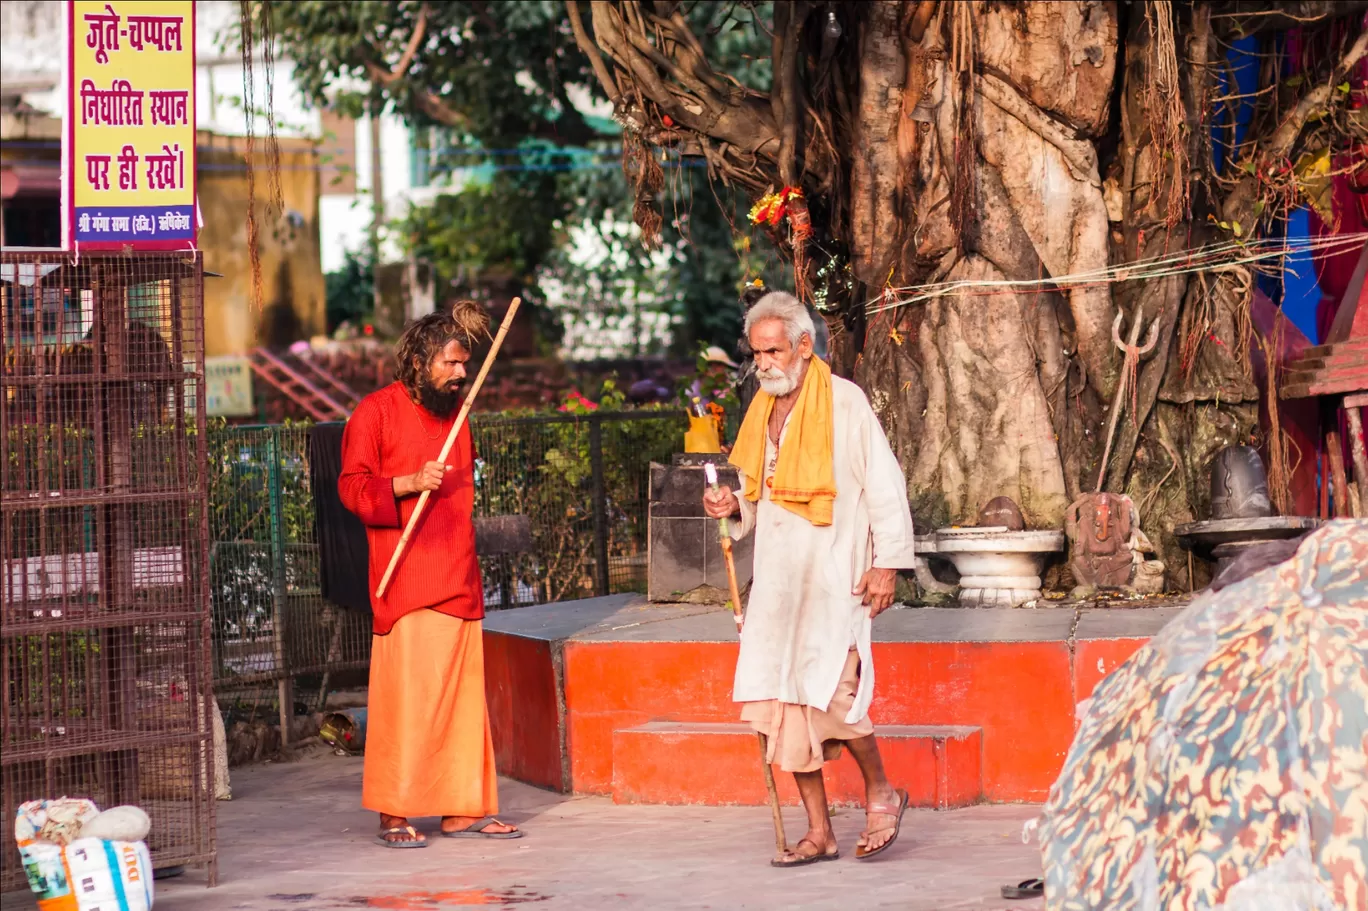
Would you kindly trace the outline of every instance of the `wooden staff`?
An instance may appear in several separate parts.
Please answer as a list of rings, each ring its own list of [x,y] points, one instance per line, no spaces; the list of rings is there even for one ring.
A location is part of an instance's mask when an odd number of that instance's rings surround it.
[[[775,842],[778,853],[782,855],[789,851],[772,767],[769,761],[767,737],[762,733],[757,732],[762,766],[775,833]],[[739,637],[743,624],[743,617],[728,518],[719,519],[719,542],[723,553],[729,588],[729,594]],[[718,476],[716,466],[710,462],[704,465],[706,480],[714,492],[719,490]]]
[[[491,347],[469,392],[463,402],[457,418],[436,460],[444,463],[454,445],[459,433],[495,359],[521,302],[520,297],[514,297],[494,338]],[[376,591],[377,600],[383,597],[393,574],[432,492],[425,489],[421,494],[415,508],[408,521]]]

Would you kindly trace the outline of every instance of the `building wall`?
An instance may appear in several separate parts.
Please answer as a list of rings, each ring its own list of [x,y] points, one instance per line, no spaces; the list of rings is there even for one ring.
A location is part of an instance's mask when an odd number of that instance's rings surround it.
[[[254,155],[256,225],[261,268],[261,303],[255,304],[248,241],[248,189],[244,138],[201,133],[198,142],[200,161],[198,191],[203,223],[199,243],[205,254],[205,268],[222,276],[205,278],[206,355],[238,354],[257,345],[278,347],[325,331],[325,286],[319,250],[319,169],[317,152],[312,141],[280,139],[280,183],[284,212],[278,217],[270,210],[271,185],[270,162],[260,141]]]

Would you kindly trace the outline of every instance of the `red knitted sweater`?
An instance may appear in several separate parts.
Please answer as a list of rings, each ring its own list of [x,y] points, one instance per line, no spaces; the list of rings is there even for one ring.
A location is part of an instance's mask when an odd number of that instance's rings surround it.
[[[455,420],[455,414],[443,420],[411,401],[403,384],[396,382],[366,397],[353,412],[344,429],[339,493],[342,503],[366,524],[369,547],[369,572],[374,634],[386,635],[407,612],[427,608],[464,619],[480,619],[484,616],[483,593],[472,521],[474,490],[472,439],[467,421],[445,463],[453,467],[430,498],[398,564],[383,599],[377,599],[374,593],[420,496],[395,497],[392,479],[418,471],[425,462],[436,459]]]

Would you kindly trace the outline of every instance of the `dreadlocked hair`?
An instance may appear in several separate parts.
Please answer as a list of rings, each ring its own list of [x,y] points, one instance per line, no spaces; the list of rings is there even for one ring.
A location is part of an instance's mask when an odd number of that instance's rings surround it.
[[[451,341],[458,341],[467,352],[474,354],[479,344],[490,336],[488,313],[477,303],[470,300],[459,300],[450,307],[421,317],[407,326],[401,336],[397,345],[395,378],[411,391],[417,390],[425,379],[427,369],[436,355]]]

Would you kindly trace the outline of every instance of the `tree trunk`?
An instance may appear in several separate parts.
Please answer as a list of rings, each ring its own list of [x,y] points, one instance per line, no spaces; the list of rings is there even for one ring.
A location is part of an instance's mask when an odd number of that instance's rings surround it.
[[[1092,483],[1085,470],[1100,449],[1104,399],[1113,391],[1121,354],[1111,348],[1112,299],[1107,284],[1080,283],[1057,289],[1041,280],[1104,270],[1108,264],[1108,218],[1092,140],[1105,132],[1116,67],[1117,23],[1115,4],[1049,2],[1014,5],[979,3],[946,4],[915,43],[899,19],[918,4],[875,3],[862,36],[861,93],[852,166],[851,266],[865,300],[880,298],[887,285],[914,287],[928,281],[1031,282],[1038,285],[975,290],[871,314],[858,374],[905,468],[915,513],[922,524],[973,520],[987,500],[1003,494],[1017,501],[1031,526],[1060,526],[1067,503]],[[900,191],[912,216],[893,230]]]

